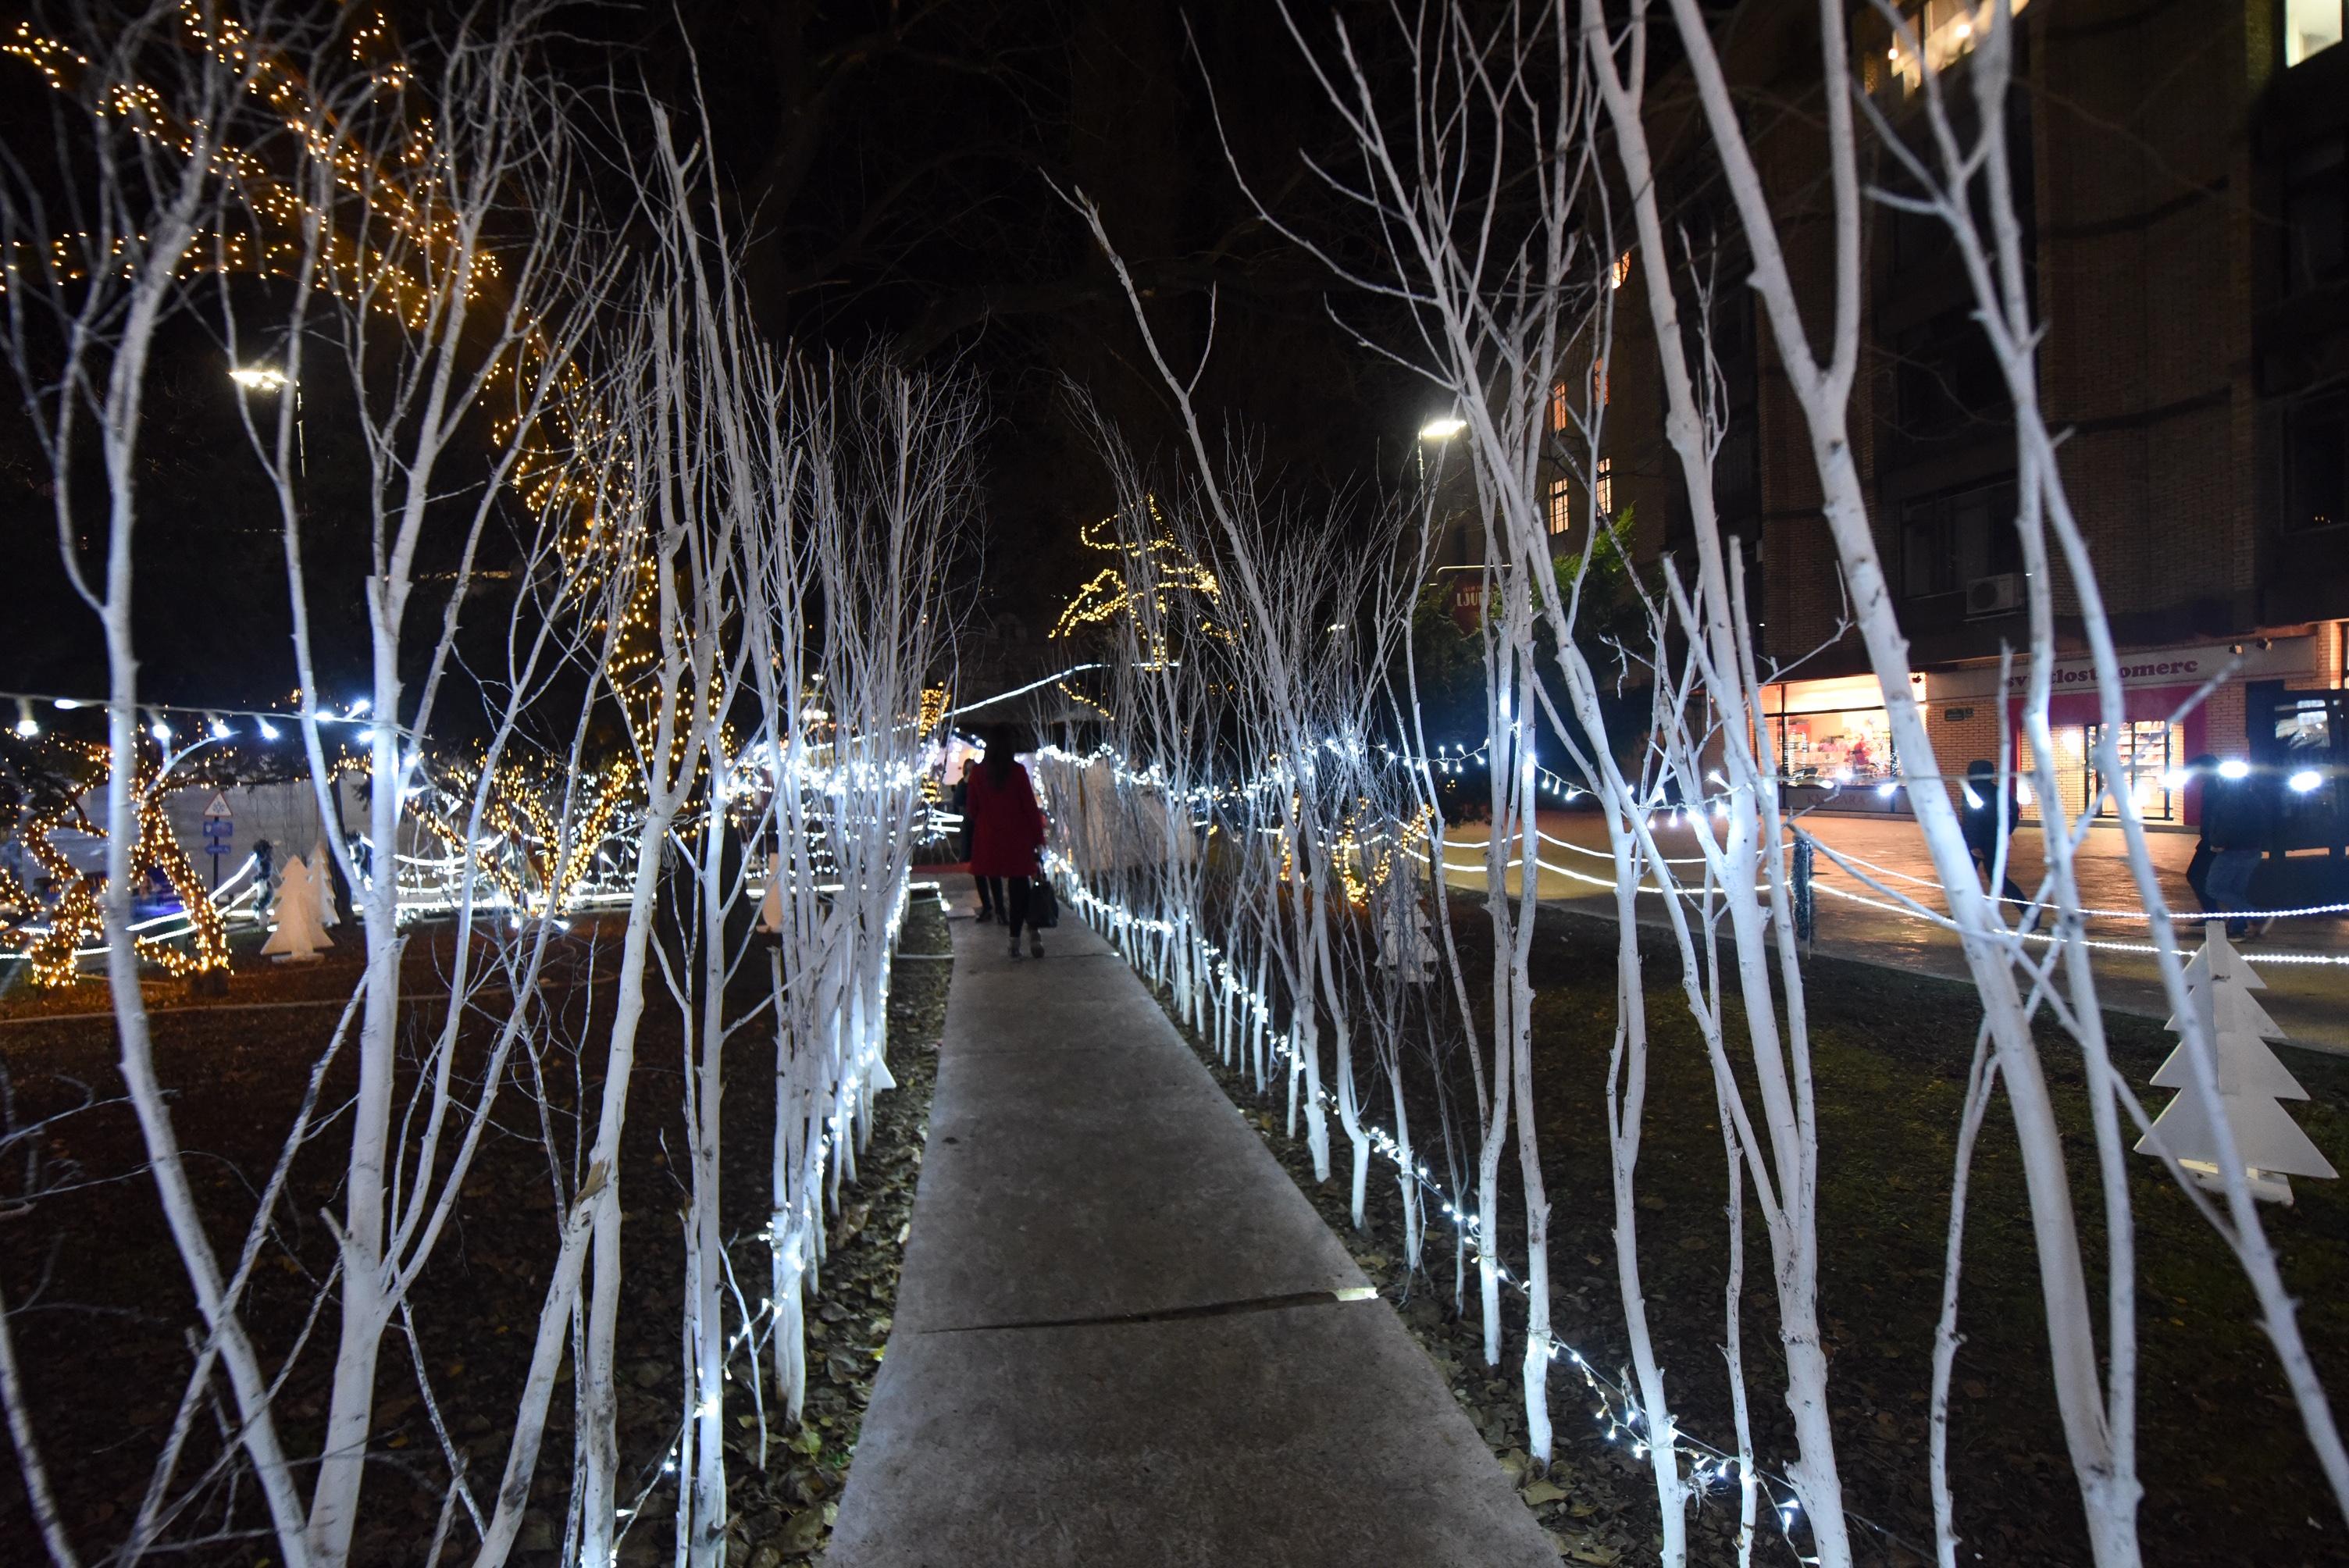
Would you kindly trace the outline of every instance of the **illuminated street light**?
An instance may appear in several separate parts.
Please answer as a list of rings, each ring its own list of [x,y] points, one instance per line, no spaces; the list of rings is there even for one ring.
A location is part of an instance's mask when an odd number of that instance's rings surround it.
[[[2220,764],[2218,770],[2220,777],[2231,781],[2239,781],[2248,777],[2251,770],[2248,763],[2241,759],[2230,758],[2226,759]]]
[[[231,379],[241,390],[250,393],[278,393],[291,389],[294,395],[295,432],[298,470],[306,480],[306,438],[304,426],[302,402],[299,386],[280,368],[265,366],[232,366],[228,373]]]
[[[2288,787],[2296,793],[2305,794],[2317,789],[2323,782],[2323,774],[2315,769],[2302,769],[2292,774],[2287,780]]]
[[[1445,417],[1433,419],[1425,424],[1419,432],[1419,438],[1423,441],[1438,441],[1449,439],[1465,428],[1466,421],[1459,417]]]

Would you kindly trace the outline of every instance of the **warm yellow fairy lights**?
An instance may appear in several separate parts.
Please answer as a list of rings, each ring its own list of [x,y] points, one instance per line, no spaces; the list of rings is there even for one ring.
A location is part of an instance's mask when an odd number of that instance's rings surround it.
[[[1082,547],[1117,556],[1116,563],[1103,568],[1081,586],[1057,621],[1050,635],[1057,638],[1073,635],[1080,628],[1136,613],[1141,594],[1147,593],[1156,618],[1143,632],[1145,667],[1163,665],[1171,657],[1164,629],[1172,601],[1181,593],[1195,593],[1211,602],[1220,601],[1220,586],[1212,570],[1194,560],[1174,540],[1152,496],[1144,500],[1153,526],[1152,538],[1136,545],[1114,535],[1115,516],[1104,518],[1079,531]],[[1198,629],[1209,634],[1223,634],[1211,620],[1202,616]]]
[[[81,872],[52,841],[51,833],[68,826],[102,840],[106,831],[83,806],[89,790],[104,788],[110,753],[103,745],[55,739],[43,747],[47,758],[67,770],[70,782],[54,803],[26,810],[16,826],[20,841],[57,891],[56,903],[47,908],[13,875],[0,870],[0,903],[21,918],[47,917],[46,929],[37,928],[26,954],[35,985],[49,988],[73,983],[81,950],[105,943],[103,872]],[[160,874],[187,913],[191,946],[176,946],[177,939],[135,938],[137,951],[177,977],[228,966],[226,933],[219,912],[202,888],[163,811],[162,760],[142,748],[134,779],[138,835],[130,852],[134,886]]]
[[[416,803],[416,817],[459,856],[469,857],[513,909],[555,918],[566,913],[586,881],[592,858],[630,799],[635,772],[626,758],[616,758],[592,784],[585,810],[567,819],[560,808],[574,781],[559,771],[504,762],[492,774],[477,836],[469,835],[462,819],[431,803],[433,797],[471,802],[479,780],[479,769],[450,779],[445,791],[428,790]]]

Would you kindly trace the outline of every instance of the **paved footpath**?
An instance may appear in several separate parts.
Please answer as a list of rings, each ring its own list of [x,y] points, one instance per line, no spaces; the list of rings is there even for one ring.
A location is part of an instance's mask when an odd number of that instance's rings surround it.
[[[1000,928],[959,918],[937,1083],[895,1318],[826,1561],[833,1568],[953,1568],[957,1565],[1364,1564],[1553,1565],[1557,1558],[1433,1366],[1113,950],[1070,915],[1040,961],[1007,958]],[[971,904],[962,882],[949,883],[958,913]]]

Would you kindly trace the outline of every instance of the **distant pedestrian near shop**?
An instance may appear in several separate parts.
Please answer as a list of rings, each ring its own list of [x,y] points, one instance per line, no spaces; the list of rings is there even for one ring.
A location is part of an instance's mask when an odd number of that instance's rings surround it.
[[[2013,835],[2020,822],[2020,804],[2011,782],[2007,788],[2002,833],[2000,783],[1994,764],[1984,758],[1969,762],[1961,792],[1960,824],[1971,856],[1986,887],[1998,865],[2002,838],[2005,841],[2010,860]],[[2002,873],[1994,891],[2009,906],[2002,912],[2010,918],[2020,917],[2026,901],[2015,882]]]
[[[966,758],[961,773],[950,792],[950,808],[959,820],[957,832],[961,857],[968,866],[974,857],[975,830],[970,808],[969,784],[979,764],[976,758]],[[974,866],[973,875],[978,886],[978,903],[974,916],[979,923],[992,923],[999,915],[989,881],[977,875]]]
[[[2236,938],[2264,934],[2267,921],[2250,922],[2241,917],[2254,907],[2252,882],[2270,843],[2273,817],[2268,797],[2272,785],[2265,772],[2240,762],[2218,764],[2203,791],[2200,822],[2203,842],[2211,851],[2204,885],[2211,910],[2228,915],[2228,935]]]

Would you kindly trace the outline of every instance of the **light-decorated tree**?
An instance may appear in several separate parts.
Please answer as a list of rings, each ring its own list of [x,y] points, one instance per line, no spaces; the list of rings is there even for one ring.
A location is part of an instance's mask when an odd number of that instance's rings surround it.
[[[312,960],[331,944],[322,919],[323,875],[298,855],[289,860],[281,876],[274,905],[275,922],[274,931],[261,950],[264,955],[296,961]]]
[[[2280,1104],[2282,1099],[2306,1099],[2309,1095],[2264,1042],[2283,1034],[2251,993],[2266,985],[2227,940],[2222,922],[2206,923],[2206,943],[2185,970],[2189,1006],[2199,1013],[2205,1037],[2212,1041],[2219,1094],[2249,1188],[2258,1199],[2292,1203],[2291,1175],[2333,1180],[2338,1172]],[[2217,1131],[2200,1098],[2193,1093],[2189,1046],[2181,1041],[2153,1077],[2152,1085],[2180,1091],[2136,1146],[2137,1152],[2173,1158],[2199,1185],[2220,1191],[2224,1188]],[[2183,1034],[2185,1019],[2173,1014],[2165,1026]]]

